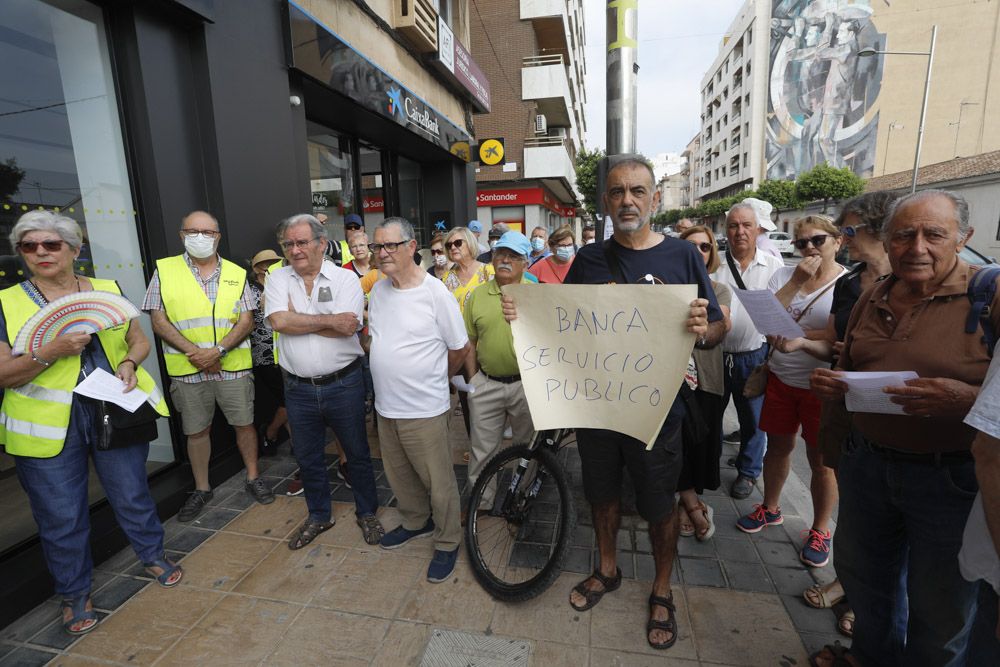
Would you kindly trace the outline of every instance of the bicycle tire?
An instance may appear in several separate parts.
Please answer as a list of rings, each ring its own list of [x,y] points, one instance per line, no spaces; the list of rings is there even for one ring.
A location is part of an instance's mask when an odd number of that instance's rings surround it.
[[[542,446],[532,451],[527,445],[518,445],[502,450],[490,459],[479,476],[468,501],[465,534],[467,550],[474,575],[482,587],[496,599],[504,601],[523,601],[536,597],[547,589],[559,575],[576,522],[576,512],[566,473],[554,454]],[[526,521],[511,520],[512,513],[504,515],[501,510],[506,499],[512,502],[523,501],[525,492],[537,478],[539,471],[544,471],[547,477],[543,482],[541,494],[526,504]],[[493,507],[489,514],[480,516],[476,513],[488,485],[495,477],[498,481]],[[528,459],[529,471],[519,483],[514,496],[510,496],[509,482],[512,478],[512,465],[515,469],[521,459]],[[504,538],[504,528],[513,541],[498,553],[490,540]],[[554,490],[556,515],[551,522],[547,521],[552,498],[550,489]],[[515,574],[534,572],[522,580],[515,580]],[[540,557],[544,557],[544,565],[537,567]],[[548,542],[541,536],[552,534]]]

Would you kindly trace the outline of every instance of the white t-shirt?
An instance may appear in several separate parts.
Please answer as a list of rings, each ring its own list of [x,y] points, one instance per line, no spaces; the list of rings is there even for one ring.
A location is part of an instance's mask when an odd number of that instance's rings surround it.
[[[714,281],[728,285],[734,292],[731,307],[731,315],[732,327],[722,342],[722,347],[725,352],[745,352],[759,349],[765,342],[764,336],[757,331],[744,307],[734,293],[739,288],[723,253],[720,266],[710,278]],[[762,250],[758,250],[746,270],[739,275],[747,289],[767,289],[772,275],[785,264],[783,260]],[[740,264],[734,258],[738,271]]]
[[[787,309],[793,318],[799,318],[798,322],[804,330],[823,329],[827,327],[832,305],[834,289],[832,285],[837,279],[833,279],[824,293],[814,301],[813,300],[827,285],[822,286],[814,292],[807,294],[796,293]],[[775,351],[770,360],[770,369],[784,384],[803,389],[809,389],[809,379],[813,369],[830,366],[828,361],[821,361],[809,355],[804,351],[800,350],[787,354]],[[768,285],[769,290],[776,293],[789,281],[796,267],[783,267],[772,275]],[[807,307],[809,309],[800,317],[802,310]],[[847,271],[843,268],[837,278]]]
[[[311,294],[306,294],[304,281],[290,265],[277,269],[268,276],[264,292],[265,318],[276,312],[288,311],[290,301],[297,313],[310,315],[352,312],[362,321],[364,305],[364,295],[354,272],[336,266],[328,259],[323,262],[320,272],[314,281]],[[357,336],[329,338],[315,333],[297,335],[280,334],[277,340],[279,365],[288,372],[301,377],[316,377],[339,371],[364,354]]]
[[[394,419],[434,418],[450,409],[448,382],[448,350],[459,350],[467,344],[468,338],[464,322],[456,300],[441,281],[424,272],[423,282],[418,287],[402,290],[395,288],[388,278],[375,283],[369,295],[369,331],[371,335],[371,368],[375,389],[375,408],[382,417]]]
[[[959,556],[960,569],[964,578],[970,581],[983,579],[1000,593],[1000,558],[997,553],[987,525],[980,492],[976,498],[968,519]],[[1000,438],[1000,346],[996,351],[976,402],[965,419],[965,423],[994,438]]]

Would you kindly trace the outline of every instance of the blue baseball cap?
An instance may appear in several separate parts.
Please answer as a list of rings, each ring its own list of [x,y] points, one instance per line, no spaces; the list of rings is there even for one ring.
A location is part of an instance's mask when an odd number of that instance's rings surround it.
[[[476,234],[481,233],[482,229],[481,223],[477,220],[471,220],[466,227]]]
[[[508,231],[501,236],[493,251],[503,248],[507,248],[526,258],[531,252],[531,245],[526,236],[519,232],[515,231]]]
[[[350,213],[345,216],[344,220],[344,224],[345,228],[353,226],[359,228],[363,227],[363,222],[360,216],[354,213]]]

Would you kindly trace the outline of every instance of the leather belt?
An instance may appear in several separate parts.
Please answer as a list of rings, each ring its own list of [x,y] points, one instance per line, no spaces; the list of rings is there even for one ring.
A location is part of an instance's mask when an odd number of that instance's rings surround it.
[[[485,376],[490,379],[501,383],[508,384],[516,383],[521,381],[521,375],[499,376],[495,376],[484,373]]]
[[[867,445],[873,452],[878,454],[884,459],[888,461],[918,464],[929,465],[939,467],[944,464],[965,463],[974,461],[971,451],[965,450],[942,452],[908,452],[881,446],[866,440]]]
[[[326,375],[310,377],[303,377],[285,372],[289,377],[302,383],[318,386],[326,385],[341,380],[361,366],[361,357],[357,357],[354,361],[337,371]]]

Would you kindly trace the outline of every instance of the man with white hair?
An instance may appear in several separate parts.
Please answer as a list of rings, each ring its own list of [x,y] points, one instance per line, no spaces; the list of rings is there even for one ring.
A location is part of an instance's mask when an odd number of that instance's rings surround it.
[[[739,420],[739,453],[736,459],[737,476],[730,489],[731,496],[740,499],[748,497],[763,468],[763,459],[767,444],[766,436],[758,427],[763,397],[747,398],[743,396],[744,386],[753,369],[763,363],[767,357],[767,346],[763,335],[758,332],[739,299],[734,299],[731,308],[732,328],[723,341],[725,377],[724,404],[732,395]],[[770,276],[785,264],[780,258],[758,248],[764,209],[760,204],[771,205],[759,200],[747,199],[731,208],[727,214],[726,231],[729,248],[720,267],[712,276],[713,280],[727,285],[732,289],[767,289]]]

